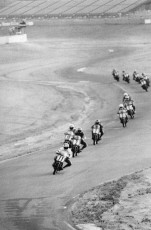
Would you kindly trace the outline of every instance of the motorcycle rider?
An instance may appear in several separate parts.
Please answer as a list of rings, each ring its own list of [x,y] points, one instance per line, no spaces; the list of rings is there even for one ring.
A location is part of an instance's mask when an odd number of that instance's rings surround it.
[[[134,69],[133,76],[133,80],[139,81],[139,77],[140,79],[139,74],[136,70],[135,70]]]
[[[127,110],[122,103],[121,105],[120,103],[119,108],[118,113],[117,113],[119,116],[121,122],[122,122],[122,118],[121,118],[120,114],[125,114],[126,118],[126,121],[128,121],[128,117]]]
[[[81,142],[82,148],[79,150],[82,151],[85,147],[86,149],[87,145],[85,141],[84,142],[85,137],[84,132],[83,133],[82,128],[78,128],[76,132],[75,131],[75,135],[82,137],[81,138]]]
[[[147,85],[146,81],[143,79],[142,78],[141,83],[142,87],[143,85]]]
[[[97,119],[94,124],[93,124],[91,128],[92,130],[92,140],[93,138],[93,129],[97,126],[99,126],[99,133],[100,131],[99,136],[99,140],[101,140],[101,138],[104,134],[104,129],[102,124],[100,120],[98,119]]]
[[[134,113],[135,115],[136,111],[136,108],[134,104],[134,101],[131,99],[129,103],[131,105],[132,105]]]
[[[139,82],[141,83],[141,87],[147,91],[148,87],[147,82],[143,79]]]
[[[125,79],[127,73],[123,70],[122,72],[123,80]]]
[[[113,69],[112,74],[114,78],[117,77],[119,77],[119,72],[117,70]]]
[[[135,101],[132,100],[128,101],[128,102],[124,104],[125,109],[127,109],[127,106],[130,105],[132,106],[134,114],[136,113],[134,102]]]
[[[75,131],[75,128],[73,124],[70,124],[68,131],[65,133],[64,132],[65,136],[65,142],[69,143],[70,148],[72,145],[72,139],[74,135]]]
[[[123,99],[124,107],[125,105],[130,103],[132,106],[135,114],[136,110],[135,112],[135,107],[134,102],[131,97],[128,93],[124,93],[123,95]]]
[[[142,73],[142,75],[143,79],[147,77],[148,76],[144,73]]]
[[[137,75],[138,74],[136,70],[134,70],[133,75],[133,77]]]
[[[114,69],[112,71],[112,75],[116,74],[117,71]]]
[[[72,124],[69,125],[69,130],[68,130],[71,134],[74,133],[75,128],[76,127]]]
[[[129,74],[124,71],[122,71],[123,80],[125,80],[125,81],[129,79],[130,78]]]
[[[64,162],[68,163],[64,166],[63,165],[62,171],[63,169],[64,168],[68,167],[72,165],[70,159],[72,156],[72,152],[70,148],[69,149],[69,144],[68,143],[64,143],[64,146],[57,150],[56,153],[56,154],[60,155],[64,157]],[[57,156],[53,159],[56,160]]]
[[[146,74],[142,73],[143,78],[146,82],[148,87],[150,84],[150,82],[149,78]]]
[[[125,92],[123,95],[123,102],[126,101],[132,100],[131,99],[131,98],[129,94]]]
[[[124,77],[126,73],[124,69],[122,72],[122,76]]]

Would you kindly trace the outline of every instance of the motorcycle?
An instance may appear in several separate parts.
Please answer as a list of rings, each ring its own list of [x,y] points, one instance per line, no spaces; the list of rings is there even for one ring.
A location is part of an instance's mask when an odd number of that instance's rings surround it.
[[[65,138],[64,139],[64,143],[68,143],[69,144],[69,148],[72,148],[72,137],[70,133],[66,132],[65,134],[64,132]]]
[[[128,74],[124,75],[126,74],[123,74],[123,81],[127,81],[125,82],[130,83],[130,78]]]
[[[119,116],[121,122],[124,128],[126,127],[128,121],[127,118],[126,113],[120,113]]]
[[[133,80],[135,80],[135,82],[138,75],[137,73],[133,73]]]
[[[140,86],[146,91],[147,92],[148,92],[148,88],[147,84],[144,84]]]
[[[148,87],[150,86],[150,81],[148,77],[146,80],[145,80]]]
[[[113,72],[112,74],[115,80],[119,82],[120,78],[118,73],[117,72]]]
[[[80,151],[81,137],[76,135],[75,135],[72,140],[72,147],[73,157],[77,156],[77,155]]]
[[[132,105],[130,104],[128,105],[126,105],[127,112],[128,114],[131,118],[132,120],[134,117],[134,110]]]
[[[92,136],[93,144],[94,145],[98,144],[100,133],[99,128],[93,128],[92,132]]]
[[[53,174],[54,176],[59,170],[60,172],[63,168],[63,163],[65,159],[65,157],[60,155],[59,155],[57,156],[56,156],[55,160],[52,166],[53,166],[54,169]]]
[[[137,76],[136,79],[136,83],[137,81],[140,85],[143,78],[142,76]]]

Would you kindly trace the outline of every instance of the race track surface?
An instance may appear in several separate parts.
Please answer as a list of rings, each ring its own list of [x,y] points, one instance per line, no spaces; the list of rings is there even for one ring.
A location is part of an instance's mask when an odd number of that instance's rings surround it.
[[[140,85],[132,80],[129,85],[122,81],[118,83],[114,81],[111,75],[112,69],[125,70],[132,74],[135,68],[140,73],[144,72],[150,75],[150,59],[151,55],[150,42],[150,27],[145,25],[105,26],[99,24],[73,25],[69,24],[62,26],[33,27],[28,30],[29,42],[25,44],[0,46],[0,124],[0,177],[0,230],[44,230],[48,229],[55,230],[63,230],[72,229],[67,212],[71,199],[79,194],[99,184],[147,167],[151,166],[150,149],[151,133],[150,128],[151,120],[150,91],[147,93],[141,89]],[[72,166],[53,176],[51,167],[56,149],[62,145],[64,134],[70,123],[74,123],[78,127],[82,127],[86,135],[88,146],[78,157],[72,160]],[[116,114],[124,91],[129,93],[135,101],[137,113],[134,120],[128,122],[127,128],[123,129]],[[90,128],[94,121],[99,118],[103,121],[105,132],[103,140],[96,146],[92,145]]]

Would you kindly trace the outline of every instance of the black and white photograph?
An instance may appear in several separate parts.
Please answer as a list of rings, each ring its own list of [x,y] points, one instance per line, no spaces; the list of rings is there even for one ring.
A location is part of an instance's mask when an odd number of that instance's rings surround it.
[[[151,0],[0,0],[0,230],[151,230],[151,91],[150,87],[151,71]]]

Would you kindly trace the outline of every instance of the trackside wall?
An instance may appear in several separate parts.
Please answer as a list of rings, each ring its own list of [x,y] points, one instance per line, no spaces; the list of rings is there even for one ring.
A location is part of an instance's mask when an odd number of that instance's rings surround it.
[[[22,43],[27,42],[27,34],[23,34],[21,35],[16,35],[8,36],[0,37],[0,45],[14,43]]]

